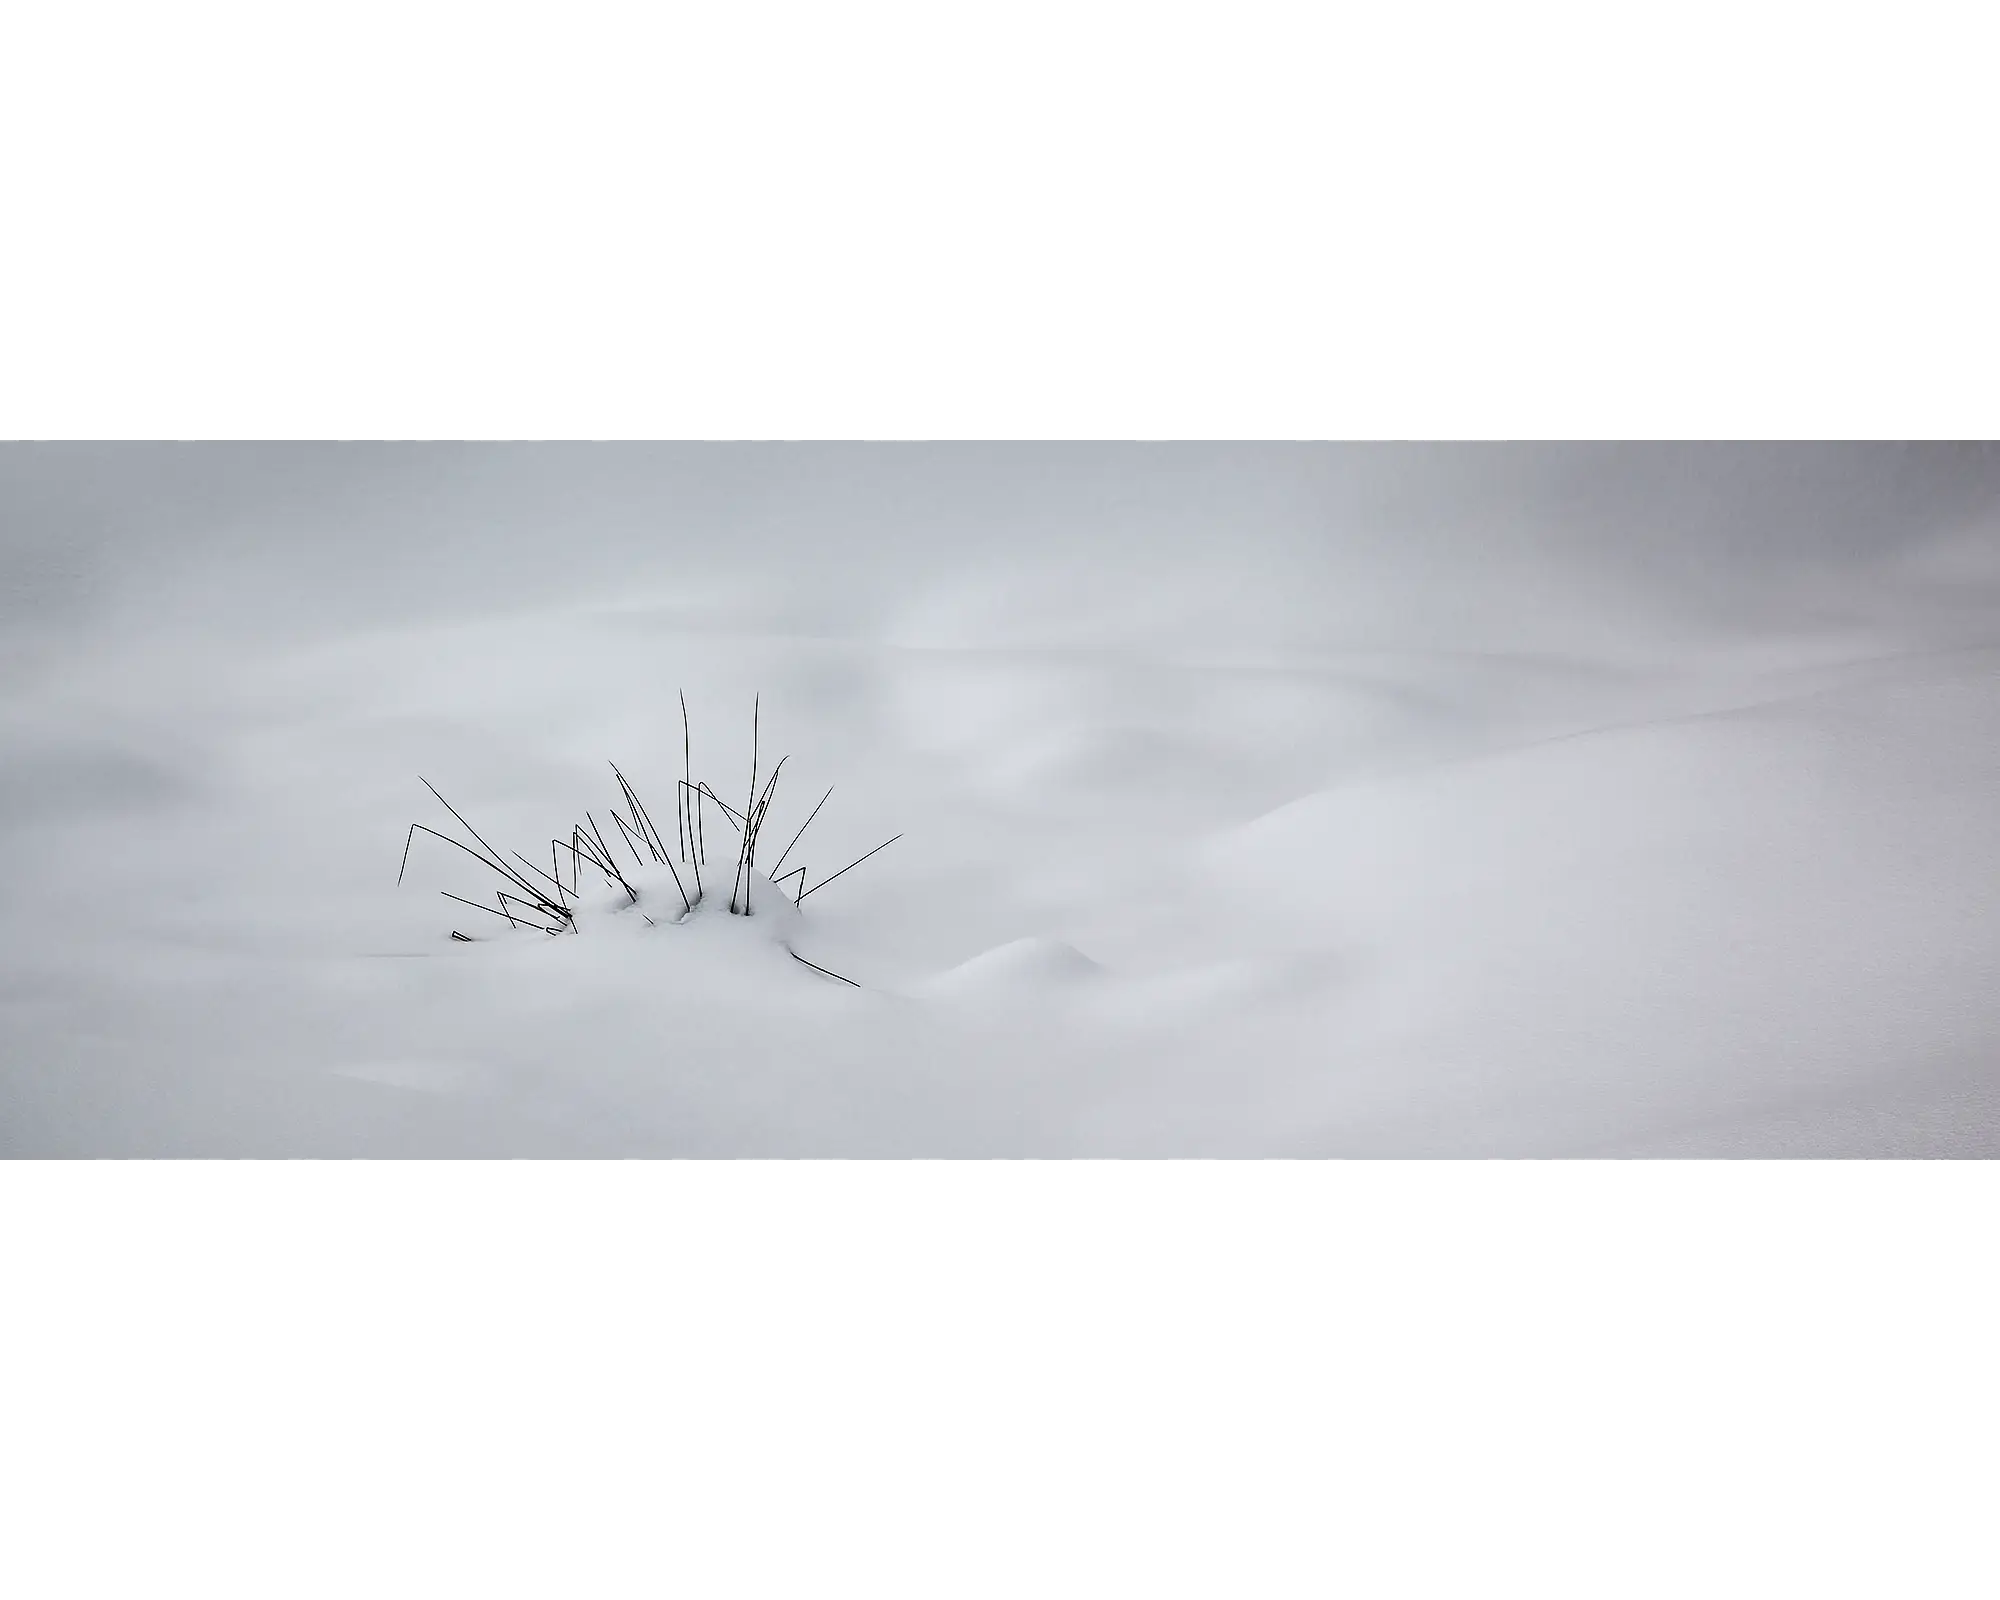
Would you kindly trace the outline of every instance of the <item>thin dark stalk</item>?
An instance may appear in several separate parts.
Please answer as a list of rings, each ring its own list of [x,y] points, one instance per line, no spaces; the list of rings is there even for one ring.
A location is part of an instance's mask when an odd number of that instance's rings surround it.
[[[700,870],[704,858],[699,847],[698,826],[698,817],[690,812],[687,821],[691,843],[695,846],[690,860],[697,884],[697,898],[705,897],[705,889],[702,884]],[[683,805],[685,805],[686,793],[692,793],[692,787],[684,782],[679,785]]]
[[[637,807],[642,821],[652,837],[656,853],[662,861],[668,860],[668,856],[663,839],[638,793],[628,785],[633,805]]]
[[[556,889],[559,895],[565,892],[564,888],[559,879],[543,872],[517,852],[509,852],[512,854],[539,877],[552,884]],[[558,865],[554,859],[554,849],[552,840],[552,866]]]
[[[744,818],[723,801],[704,780],[695,786],[699,793],[715,803],[729,821],[733,829],[739,831]]]
[[[764,782],[764,791],[750,811],[750,819],[744,831],[744,916],[750,916],[750,893],[756,884],[756,842],[764,837],[764,818],[770,815],[770,803],[778,785],[778,776],[791,756],[778,756],[778,763],[770,772],[770,778]]]
[[[633,790],[614,763],[609,763],[632,817],[632,830],[651,852],[654,848],[653,841],[644,824],[641,809],[638,805]]]
[[[850,986],[858,988],[863,987],[858,982],[820,966],[799,955],[794,951],[788,951],[792,958],[825,975]]]
[[[540,915],[552,918],[561,924],[571,920],[570,915],[566,908],[541,898],[534,901],[524,901],[501,890],[499,898],[504,910],[507,901],[512,901]]]
[[[665,854],[663,850],[657,848],[648,840],[648,847],[652,852],[657,862],[668,865],[684,904],[684,910],[691,913],[692,903],[687,896],[670,857]],[[619,780],[626,793],[628,800],[646,825],[650,826],[650,819],[644,818],[643,807],[639,802],[636,795],[619,773]],[[635,855],[635,861],[639,860],[636,849],[632,846],[631,839],[636,830],[627,830],[626,842]],[[614,822],[622,829],[626,828],[625,820],[613,809]],[[644,840],[645,836],[641,833],[640,837]],[[628,894],[631,887],[627,884]],[[635,902],[637,898],[635,894],[633,898]],[[614,764],[613,771],[617,771]]]
[[[684,769],[682,790],[691,785],[691,733],[684,691],[679,691],[679,696],[684,728]],[[677,789],[677,828],[680,834],[680,853],[683,861],[688,860],[689,832],[688,820],[685,814],[685,796]]]
[[[600,853],[588,834],[579,826],[574,828],[569,846],[573,857],[573,885],[580,873],[579,860],[589,860],[605,879],[607,886],[617,874],[616,865]]]
[[[446,891],[438,891],[445,897],[479,910],[489,915],[506,916],[510,923],[514,920],[502,910],[497,910],[469,900]]]
[[[713,801],[724,813],[733,829],[736,825],[736,815],[704,781],[686,787],[692,803],[692,816],[697,838],[698,860],[705,864],[706,860],[705,841],[705,811],[704,800]]]
[[[443,896],[491,915],[503,916],[514,926],[518,928],[519,924],[513,916],[504,909],[496,910],[466,899],[446,891],[439,891]],[[552,933],[560,930],[542,927],[541,931]],[[535,924],[529,924],[533,926],[540,926]]]
[[[638,893],[624,876],[591,813],[587,811],[586,817],[602,855],[601,867],[627,892],[629,903],[637,903]]]
[[[899,839],[902,835],[898,834],[865,854],[837,872],[815,884],[799,896],[799,901],[817,891],[860,864]]]
[[[628,895],[628,903],[636,904],[639,898],[636,890],[624,876],[604,841],[601,831],[597,831],[598,844],[605,853],[605,866],[609,874]],[[593,818],[587,811],[586,816],[593,830],[598,830]]]
[[[755,853],[780,774],[789,758],[781,757],[771,772],[760,796],[753,796],[751,811],[747,815],[743,838],[741,871],[743,881],[744,915],[752,915],[751,904],[754,883]]]
[[[421,831],[457,848],[492,869],[498,871],[510,881],[533,892],[532,887],[507,868],[456,840],[422,824],[413,823],[406,838],[403,870],[399,870],[398,885],[402,881],[403,873],[406,869],[408,852],[415,832]]]
[[[664,862],[668,866],[684,904],[684,912],[691,914],[693,906],[687,895],[673,863],[670,858],[663,858]]]
[[[644,862],[633,842],[634,838],[638,836],[636,828],[629,828],[621,815],[613,809],[614,822],[624,834],[624,839],[635,860],[635,866],[643,868]]]
[[[755,831],[753,820],[758,794],[758,763],[760,748],[761,694],[753,698],[753,754],[739,854],[737,879],[742,883],[743,915],[751,915],[751,901],[749,876],[751,855],[754,849]],[[735,910],[733,889],[731,910]]]
[[[426,788],[438,799],[496,861],[499,854],[489,842],[483,839],[466,819],[452,807],[437,790],[419,775]],[[532,887],[522,880],[509,869],[502,866],[500,870],[515,881],[519,886],[532,892]]]
[[[811,823],[834,790],[831,784],[828,790],[813,810],[780,857],[773,870],[774,873],[783,866],[783,863]]]
[[[591,836],[595,839],[607,869],[615,874],[618,873],[614,854],[606,842],[591,812],[586,811],[586,818]]]
[[[756,838],[761,837],[761,829],[768,812],[778,778],[789,759],[789,755],[780,758],[770,775],[762,794],[755,807],[752,818],[753,845]]]
[[[572,838],[569,842],[551,841],[555,848],[568,850],[572,857],[572,872],[570,886],[571,894],[575,895],[579,892],[580,878],[581,853],[579,849],[580,837],[579,830],[573,828]]]
[[[656,859],[663,862],[667,859],[664,843],[636,791],[613,763],[613,770],[646,840]]]

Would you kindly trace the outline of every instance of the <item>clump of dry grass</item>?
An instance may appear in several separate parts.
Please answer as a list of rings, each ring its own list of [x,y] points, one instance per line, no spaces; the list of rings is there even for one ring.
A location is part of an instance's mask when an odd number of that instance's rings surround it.
[[[639,868],[648,860],[669,870],[679,906],[666,905],[675,922],[693,913],[712,892],[702,870],[710,864],[705,839],[711,806],[737,836],[727,907],[729,915],[754,916],[753,889],[758,850],[787,757],[781,757],[759,784],[761,751],[761,696],[753,702],[751,769],[741,811],[723,801],[711,783],[693,777],[691,727],[685,697],[681,694],[684,770],[675,787],[676,836],[671,849],[632,782],[614,763],[609,763],[625,810],[607,807],[615,831],[607,836],[589,809],[565,836],[549,839],[550,865],[547,871],[518,852],[499,852],[427,779],[420,779],[472,843],[415,821],[409,826],[397,882],[403,882],[414,840],[420,834],[442,841],[478,861],[502,879],[493,907],[441,890],[446,898],[505,920],[515,929],[527,928],[555,936],[582,931],[577,914],[583,866],[590,866],[610,889],[622,891],[650,925],[658,925],[642,905],[642,891],[623,870],[614,837]],[[779,891],[796,879],[797,892],[787,895],[793,906],[897,841],[901,833],[813,883],[804,865],[779,873],[832,794],[830,785],[781,853],[768,878]],[[845,984],[854,982],[792,953],[794,959]],[[473,937],[453,928],[451,940],[473,943]]]

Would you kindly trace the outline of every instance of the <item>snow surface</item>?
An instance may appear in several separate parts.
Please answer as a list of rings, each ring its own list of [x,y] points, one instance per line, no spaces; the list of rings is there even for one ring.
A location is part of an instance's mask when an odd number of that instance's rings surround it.
[[[1984,450],[850,447],[154,449],[0,449],[0,846],[0,1150],[10,1155],[1361,1156],[1989,1156],[2000,1144],[2000,471]],[[407,824],[452,827],[419,772],[500,845],[534,856],[590,807],[607,828],[615,759],[664,824],[680,762],[679,688],[694,714],[695,767],[740,805],[756,693],[765,761],[790,753],[767,838],[785,842],[830,782],[835,793],[795,854],[816,881],[895,832],[899,842],[790,913],[766,879],[758,917],[635,918],[602,901],[576,938],[512,932],[436,893],[491,897],[479,867],[420,837],[402,887],[393,882]]]

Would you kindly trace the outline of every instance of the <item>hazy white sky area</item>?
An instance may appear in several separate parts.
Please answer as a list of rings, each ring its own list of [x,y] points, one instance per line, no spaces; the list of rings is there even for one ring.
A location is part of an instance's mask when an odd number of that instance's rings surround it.
[[[0,450],[0,594],[15,658],[49,636],[76,644],[76,624],[169,635],[179,626],[296,637],[406,621],[489,614],[563,601],[737,593],[762,617],[868,636],[984,581],[1098,582],[1164,612],[1190,603],[1253,634],[1280,624],[1337,648],[1362,635],[1393,644],[1479,618],[1495,641],[1520,643],[1557,624],[1616,626],[1616,611],[1723,626],[1835,618],[1886,577],[1923,578],[1902,565],[1974,529],[1994,506],[2000,459],[1989,445],[1592,445],[780,444],[12,445]],[[1309,575],[1319,588],[1279,617],[1269,609]],[[1539,595],[1546,604],[1493,615],[1492,598]],[[1563,613],[1563,597],[1585,596],[1606,611],[1596,618]]]
[[[1990,445],[774,445],[5,445],[0,456],[0,1151],[10,1155],[860,1155],[869,1156],[1996,1155],[2000,1144],[2000,480]],[[492,898],[478,868],[439,844],[394,882],[407,824],[451,825],[420,773],[489,835],[529,854],[615,798],[610,759],[667,815],[680,760],[679,688],[693,709],[697,767],[732,799],[748,775],[750,700],[761,693],[765,758],[791,752],[771,825],[782,842],[835,783],[800,852],[814,883],[892,833],[898,844],[750,938],[710,917],[640,931],[625,917],[554,941],[456,907],[437,891]],[[861,985],[834,985],[782,957],[784,944]]]

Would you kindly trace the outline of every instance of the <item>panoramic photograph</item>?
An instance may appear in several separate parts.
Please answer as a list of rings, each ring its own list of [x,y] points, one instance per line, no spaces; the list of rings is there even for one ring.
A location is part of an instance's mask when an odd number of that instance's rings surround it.
[[[1981,1157],[2000,1151],[2000,451],[1983,444],[12,444],[0,463],[0,1153],[14,1157],[811,1157],[894,1158]]]
[[[2000,1144],[2000,346],[1990,235],[1991,48],[1955,11],[1581,6],[246,6],[40,6],[9,20],[0,469],[0,1597],[243,1600],[1486,1600],[1990,1600],[2000,1317],[1986,1278]]]

